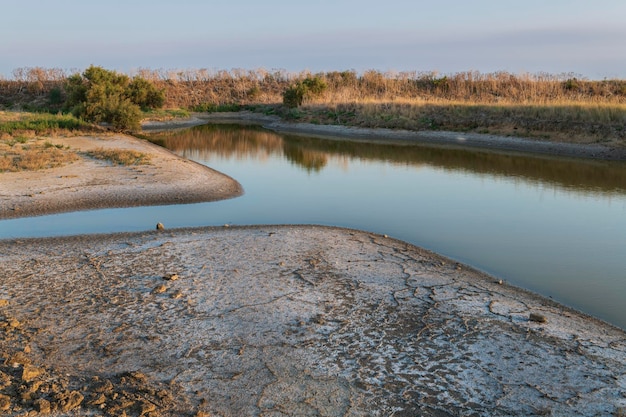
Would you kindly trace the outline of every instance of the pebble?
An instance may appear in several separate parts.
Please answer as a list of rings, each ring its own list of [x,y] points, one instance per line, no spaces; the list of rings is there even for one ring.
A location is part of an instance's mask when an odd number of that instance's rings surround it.
[[[154,294],[161,294],[167,291],[167,286],[163,285],[160,285],[156,287],[152,290],[153,295]]]
[[[540,314],[536,313],[530,313],[529,320],[535,322],[541,323],[545,323],[547,322],[547,318],[544,316]]]
[[[170,274],[163,276],[163,279],[169,281],[174,281],[179,279],[179,278],[178,274],[174,273],[172,274]]]
[[[48,400],[41,398],[34,400],[33,405],[36,411],[41,414],[47,414],[51,413],[51,404]]]
[[[27,365],[23,365],[21,379],[25,382],[29,382],[33,380],[46,372],[42,369],[31,365],[25,364]]]
[[[156,229],[157,230],[164,230],[165,228],[163,224],[159,222],[158,224],[157,222]]]
[[[10,409],[11,405],[11,399],[9,396],[2,394],[0,394],[0,411],[6,411]]]

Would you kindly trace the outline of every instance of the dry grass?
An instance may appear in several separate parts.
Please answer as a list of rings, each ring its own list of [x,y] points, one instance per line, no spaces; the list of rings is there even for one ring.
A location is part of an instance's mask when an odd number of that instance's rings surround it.
[[[86,152],[86,155],[96,159],[108,161],[114,164],[127,166],[132,165],[145,165],[150,163],[150,156],[144,153],[132,150],[112,149],[105,149],[101,148],[93,151]]]
[[[0,172],[12,172],[32,170],[38,170],[62,166],[72,162],[79,158],[76,153],[61,145],[55,145],[42,137],[68,136],[95,130],[95,128],[70,116],[64,115],[36,114],[21,112],[0,112]]]
[[[552,104],[476,104],[464,102],[437,100],[396,100],[391,102],[370,100],[335,104],[322,101],[308,104],[299,109],[288,112],[285,116],[299,121],[320,124],[336,124],[377,128],[378,127],[413,130],[448,130],[521,136],[580,143],[610,142],[616,144],[624,144],[626,140],[626,104],[610,103],[568,103],[556,102]]]
[[[0,140],[0,172],[10,172],[40,170],[62,166],[72,162],[78,159],[76,153],[64,147],[55,145],[36,137],[34,138],[18,137],[14,139],[4,139]]]

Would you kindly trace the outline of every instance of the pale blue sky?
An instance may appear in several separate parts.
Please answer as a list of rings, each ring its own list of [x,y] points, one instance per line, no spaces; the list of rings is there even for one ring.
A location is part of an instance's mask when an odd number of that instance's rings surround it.
[[[445,73],[473,70],[484,72],[505,71],[516,73],[532,72],[572,73],[594,79],[626,77],[626,0],[448,0],[436,1],[406,0],[322,0],[303,2],[292,0],[243,0],[239,1],[161,0],[5,0],[0,8],[0,76],[9,77],[15,68],[35,66],[82,70],[91,64],[126,72],[139,68],[166,69],[273,69],[323,71],[327,70],[434,71]]]

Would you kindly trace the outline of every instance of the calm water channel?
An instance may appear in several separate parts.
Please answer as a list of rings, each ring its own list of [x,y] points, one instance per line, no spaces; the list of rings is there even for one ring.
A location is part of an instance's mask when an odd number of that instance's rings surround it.
[[[245,195],[235,199],[212,203],[91,211],[4,221],[0,222],[0,238],[152,229],[158,220],[170,227],[235,224],[315,224],[344,226],[386,234],[421,246],[477,267],[514,284],[548,296],[626,329],[626,164],[591,161],[579,161],[405,145],[388,145],[326,140],[280,135],[259,128],[224,125],[208,125],[155,136],[155,140],[180,155],[207,165],[237,179],[245,188]]]

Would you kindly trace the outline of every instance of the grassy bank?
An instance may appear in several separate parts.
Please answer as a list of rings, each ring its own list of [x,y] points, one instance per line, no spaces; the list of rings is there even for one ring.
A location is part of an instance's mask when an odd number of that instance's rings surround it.
[[[36,170],[61,166],[79,159],[77,155],[67,147],[49,142],[54,137],[72,135],[79,133],[93,132],[99,130],[95,126],[88,124],[68,115],[37,114],[9,112],[0,112],[0,172],[11,172],[29,170]]]
[[[334,124],[375,128],[385,128],[415,130],[441,130],[471,132],[524,137],[574,143],[603,143],[623,146],[626,142],[626,104],[583,103],[537,104],[475,104],[463,102],[438,102],[398,100],[393,102],[372,101],[335,104],[331,103],[316,103],[308,104],[296,109],[284,110],[280,113],[287,119],[317,124]]]

